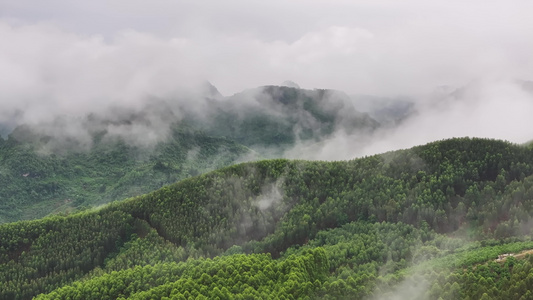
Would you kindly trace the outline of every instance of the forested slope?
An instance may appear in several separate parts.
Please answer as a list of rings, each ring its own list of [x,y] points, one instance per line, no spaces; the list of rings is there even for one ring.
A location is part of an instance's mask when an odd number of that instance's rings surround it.
[[[20,127],[5,140],[0,139],[0,223],[24,219],[32,219],[42,217],[50,213],[66,211],[85,206],[94,206],[112,201],[143,194],[179,180],[229,165],[248,155],[252,155],[252,150],[224,138],[212,137],[182,125],[175,124],[167,140],[147,148],[129,144],[120,139],[101,141],[101,135],[95,134],[92,147],[84,151],[73,151],[68,148],[73,146],[67,142],[61,155],[38,153],[42,146],[41,140],[46,140],[51,138],[33,133],[30,128]]]
[[[61,116],[48,123],[16,126],[6,139],[0,139],[0,223],[39,218],[50,214],[103,204],[113,201],[144,194],[182,179],[234,164],[240,161],[257,159],[261,157],[282,157],[285,150],[290,149],[302,141],[317,142],[332,136],[335,132],[342,131],[348,133],[369,133],[379,127],[379,123],[367,115],[357,111],[348,96],[338,91],[326,90],[311,90],[274,86],[258,87],[224,99],[212,86],[213,92],[187,100],[165,99],[153,99],[140,109],[117,108],[103,115],[92,114],[73,120]]]
[[[236,165],[184,180],[151,193],[76,214],[0,225],[0,294],[7,299],[25,299],[60,288],[48,296],[52,299],[85,299],[91,294],[100,299],[132,296],[137,299],[195,297],[199,298],[244,299],[277,295],[281,298],[360,298],[374,296],[398,295],[409,285],[411,298],[449,299],[489,297],[503,299],[526,297],[532,283],[527,280],[531,264],[526,255],[514,257],[503,262],[492,262],[502,253],[515,253],[532,248],[530,222],[533,215],[533,153],[531,148],[494,140],[461,138],[436,142],[406,150],[392,152],[344,162],[321,162],[270,160]],[[232,278],[238,266],[243,266],[242,278]],[[225,267],[228,262],[236,267],[232,271]],[[493,289],[493,285],[507,288]]]

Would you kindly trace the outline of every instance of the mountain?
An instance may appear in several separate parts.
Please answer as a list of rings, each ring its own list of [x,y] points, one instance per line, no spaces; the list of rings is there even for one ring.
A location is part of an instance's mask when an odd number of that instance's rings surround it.
[[[347,299],[404,297],[410,299],[514,299],[527,298],[533,285],[528,276],[533,264],[528,251],[533,248],[530,221],[533,216],[533,153],[531,148],[496,140],[462,138],[440,141],[408,149],[348,161],[328,162],[275,159],[235,165],[183,180],[148,194],[74,214],[0,225],[0,294],[3,299],[27,299],[42,293],[37,299],[107,299],[196,298],[201,299],[294,298]]]
[[[378,122],[383,126],[389,127],[393,127],[398,125],[406,119],[417,113],[416,106],[413,100],[406,97],[389,98],[366,95],[355,95],[351,97],[354,104],[359,110],[368,114],[372,118]]]
[[[5,127],[14,126],[5,139],[0,138],[0,217],[0,223],[43,217],[48,214],[74,210],[82,207],[102,205],[109,202],[143,194],[185,178],[243,161],[264,157],[283,157],[285,151],[304,141],[322,141],[340,130],[349,134],[369,134],[379,127],[379,123],[366,114],[358,112],[344,93],[330,90],[307,90],[289,87],[267,86],[248,90],[230,97],[223,97],[213,85],[207,82],[195,90],[175,99],[150,98],[136,107],[112,107],[108,112],[75,117],[59,116],[48,122],[23,124],[9,123]]]
[[[331,136],[335,132],[341,130],[349,134],[361,133],[369,134],[381,125],[367,114],[357,111],[349,97],[343,92],[331,90],[308,90],[285,86],[265,86],[259,88],[247,90],[219,101],[213,100],[209,101],[209,109],[203,118],[192,115],[188,122],[214,136],[222,136],[259,151],[265,148],[275,148],[280,153],[300,141],[320,141]]]
[[[296,88],[300,89],[300,86],[296,83],[292,81],[288,80],[287,80],[283,82],[282,81],[281,86],[291,87],[292,88]]]

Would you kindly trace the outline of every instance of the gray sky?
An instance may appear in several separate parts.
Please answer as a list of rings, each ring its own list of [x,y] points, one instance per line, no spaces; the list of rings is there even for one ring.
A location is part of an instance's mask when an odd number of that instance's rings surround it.
[[[20,123],[50,122],[58,115],[83,115],[89,112],[104,113],[114,105],[140,110],[148,97],[173,98],[204,80],[210,81],[226,96],[246,89],[292,80],[305,89],[328,88],[342,90],[349,94],[367,94],[389,96],[402,95],[415,96],[422,100],[438,86],[459,87],[477,82],[477,88],[459,103],[435,108],[421,106],[421,114],[395,130],[385,132],[363,148],[341,132],[323,145],[303,145],[312,149],[310,158],[341,159],[411,146],[439,139],[465,135],[505,139],[515,142],[524,142],[533,138],[530,114],[533,109],[532,97],[511,83],[516,79],[533,80],[533,1],[450,0],[354,1],[315,0],[269,1],[235,0],[226,1],[114,0],[73,1],[69,0],[28,1],[23,0],[0,0],[0,123],[15,119]],[[339,156],[339,146],[346,152]],[[77,136],[77,130],[68,135]]]
[[[3,45],[0,49],[1,76],[5,83],[16,69],[24,69],[29,72],[50,68],[56,60],[68,65],[51,72],[49,80],[67,84],[71,82],[72,72],[81,71],[88,76],[107,78],[94,84],[95,88],[108,89],[110,74],[104,74],[100,64],[112,69],[124,69],[112,75],[119,85],[133,81],[131,65],[156,82],[167,76],[177,81],[194,78],[206,78],[227,95],[254,86],[279,83],[290,78],[304,88],[336,88],[352,93],[383,94],[387,95],[425,92],[440,84],[457,85],[485,76],[501,76],[530,79],[533,65],[530,55],[533,51],[533,18],[529,17],[533,9],[533,2],[528,0],[506,1],[320,1],[316,0],[268,1],[235,0],[227,1],[172,1],[168,0],[142,1],[136,0],[84,1],[51,0],[47,1],[0,0],[0,33]]]

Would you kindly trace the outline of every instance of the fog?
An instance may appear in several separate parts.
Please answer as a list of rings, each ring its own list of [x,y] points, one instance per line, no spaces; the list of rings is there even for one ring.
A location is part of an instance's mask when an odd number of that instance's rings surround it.
[[[212,82],[223,95],[229,96],[246,89],[292,80],[304,89],[325,88],[339,90],[351,95],[363,94],[387,97],[407,96],[415,101],[417,113],[396,127],[383,129],[370,136],[359,136],[339,131],[325,141],[318,143],[301,142],[285,153],[286,157],[334,160],[345,159],[397,149],[455,136],[474,136],[504,139],[519,143],[533,139],[533,131],[528,114],[533,107],[532,95],[516,84],[516,80],[532,80],[533,22],[529,15],[533,8],[531,1],[319,1],[178,1],[101,1],[77,2],[54,0],[39,5],[28,1],[1,0],[0,5],[0,125],[10,128],[23,124],[29,124],[62,136],[82,138],[90,132],[84,119],[89,113],[116,120],[106,127],[109,134],[124,137],[132,143],[151,144],[165,139],[169,122],[181,118],[180,111],[173,106],[191,106],[197,111],[206,110],[204,81]],[[131,114],[142,115],[140,124],[121,124],[115,113],[126,107]],[[461,96],[435,95],[435,89],[443,84],[454,89],[466,88]],[[155,102],[165,99],[169,119],[160,120],[159,114],[151,114]],[[82,140],[81,145],[90,146],[90,142]],[[148,138],[139,141],[138,135]]]
[[[515,82],[494,80],[489,80],[473,84],[467,87],[464,94],[457,98],[447,97],[442,102],[432,105],[420,106],[418,114],[393,130],[385,133],[366,150],[367,154],[386,151],[395,147],[407,148],[434,140],[463,136],[496,138],[511,141],[517,143],[523,143],[532,140],[533,134],[529,113],[533,108],[533,95],[523,89]]]
[[[350,135],[338,130],[332,137],[318,143],[312,142],[301,142],[284,154],[289,157],[296,158],[331,160],[348,159],[400,149],[404,149],[434,141],[455,137],[480,137],[506,140],[515,143],[525,143],[533,140],[533,129],[530,114],[533,109],[533,93],[523,88],[521,82],[499,79],[488,79],[472,83],[458,90],[460,93],[448,93],[444,95],[428,95],[419,98],[414,107],[416,111],[405,120],[396,126],[382,128],[370,135]]]

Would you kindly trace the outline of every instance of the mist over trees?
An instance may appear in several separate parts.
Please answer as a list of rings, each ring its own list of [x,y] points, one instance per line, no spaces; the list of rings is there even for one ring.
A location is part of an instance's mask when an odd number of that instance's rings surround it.
[[[514,255],[504,260],[509,276],[518,277],[529,265],[528,255],[520,251],[531,249],[530,211],[533,169],[532,148],[495,140],[462,138],[436,142],[410,149],[339,162],[271,160],[239,164],[181,181],[148,194],[113,203],[102,208],[69,215],[1,225],[2,293],[6,299],[26,299],[41,293],[50,293],[51,298],[119,297],[215,297],[278,297],[357,298],[394,294],[397,288],[416,289],[420,299],[450,299],[487,296],[504,299],[510,295],[526,295],[529,282],[520,279],[512,284],[501,273],[502,262],[491,263],[499,254],[510,253]],[[496,284],[508,284],[508,289],[495,289],[487,280]],[[462,276],[483,278],[475,285]],[[425,278],[417,285],[411,283],[417,276]],[[137,281],[148,276],[154,281]],[[262,253],[269,256],[253,256]]]
[[[93,206],[142,194],[179,180],[238,162],[269,158],[289,158],[339,160],[377,153],[396,147],[411,146],[434,136],[446,135],[447,130],[453,131],[464,126],[455,124],[449,125],[443,119],[468,107],[475,108],[474,115],[464,116],[478,122],[476,109],[482,115],[504,104],[497,101],[479,102],[479,94],[485,95],[484,85],[472,85],[459,89],[441,89],[433,96],[432,101],[423,105],[410,98],[383,98],[367,96],[349,96],[341,91],[316,89],[310,90],[284,86],[266,86],[247,90],[229,97],[222,96],[214,86],[206,82],[197,88],[176,98],[147,98],[134,107],[117,106],[107,111],[76,116],[58,115],[48,121],[4,125],[3,130],[10,133],[1,141],[0,163],[2,167],[0,193],[4,199],[0,213],[0,222],[37,218],[53,213]],[[523,81],[512,86],[519,90],[516,104],[531,100],[531,94],[527,89],[527,82]],[[520,122],[496,124],[504,133],[520,125]],[[475,128],[497,123],[488,120]],[[16,122],[24,122],[25,118],[21,118]]]
[[[81,118],[57,117],[50,122],[31,124],[21,124],[15,127],[1,143],[0,163],[5,170],[0,175],[0,179],[5,183],[0,189],[4,199],[0,222],[40,217],[53,212],[69,211],[81,207],[94,206],[146,193],[170,183],[238,162],[271,157],[280,157],[303,142],[318,143],[327,139],[339,131],[347,132],[353,135],[369,135],[378,128],[380,124],[366,114],[357,112],[347,96],[339,92],[327,90],[304,90],[286,87],[270,86],[245,91],[224,99],[213,86],[207,83],[201,87],[203,92],[186,101],[182,99],[150,99],[138,110],[119,106],[104,114],[89,114]],[[194,99],[198,101],[195,105],[188,105]]]
[[[281,159],[277,157],[339,158],[375,150],[392,141],[390,137],[418,124],[444,107],[451,112],[464,105],[474,105],[471,87],[438,93],[428,107],[409,99],[350,96],[336,90],[308,90],[284,86],[267,86],[224,97],[211,84],[204,84],[200,92],[183,99],[150,99],[137,109],[117,107],[107,114],[92,113],[79,118],[57,117],[49,122],[15,125],[4,140],[0,138],[1,222],[52,216],[32,221],[21,221],[0,226],[1,294],[6,299],[126,298],[287,298],[356,299],[387,298],[449,299],[490,297],[500,299],[527,297],[528,280],[508,281],[523,275],[530,266],[530,206],[533,169],[532,147],[498,140],[457,138],[346,161],[313,161]],[[495,263],[499,255],[512,254]],[[189,107],[190,99],[199,100]]]
[[[533,109],[533,25],[531,1],[390,0],[222,1],[55,0],[38,3],[22,0],[2,0],[0,7],[0,259],[0,299],[14,300],[37,299],[346,299],[378,300],[533,299],[533,127],[530,120]]]

